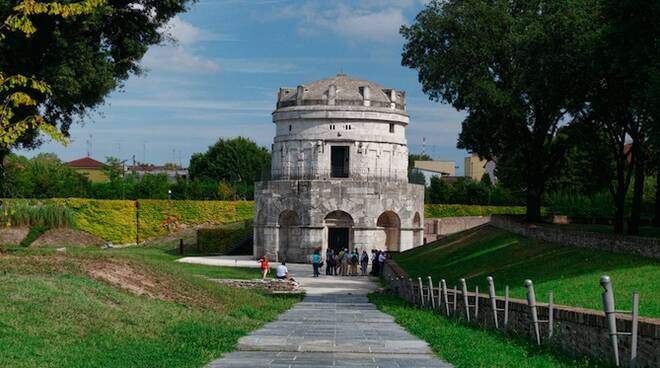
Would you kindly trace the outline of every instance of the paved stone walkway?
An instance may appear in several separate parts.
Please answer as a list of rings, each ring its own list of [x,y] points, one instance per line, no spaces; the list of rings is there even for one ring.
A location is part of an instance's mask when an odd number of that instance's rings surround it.
[[[289,265],[289,269],[307,292],[305,299],[283,314],[275,321],[239,340],[238,351],[230,353],[211,363],[208,367],[247,368],[313,367],[320,368],[330,367],[431,368],[447,368],[453,366],[439,360],[434,356],[425,342],[410,334],[394,322],[392,317],[377,310],[373,304],[369,303],[366,294],[377,287],[375,281],[365,277],[332,277],[323,275],[319,278],[311,277],[311,265]],[[207,257],[194,263],[233,265],[240,266],[242,261],[230,262],[223,258]],[[188,257],[185,262],[195,262]]]

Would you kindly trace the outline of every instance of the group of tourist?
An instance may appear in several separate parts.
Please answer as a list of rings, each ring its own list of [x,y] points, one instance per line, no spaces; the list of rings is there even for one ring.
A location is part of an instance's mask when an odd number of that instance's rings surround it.
[[[350,252],[348,248],[345,248],[336,253],[332,248],[326,251],[325,262],[322,257],[319,250],[315,251],[310,258],[313,268],[313,277],[320,277],[320,270],[325,264],[326,270],[326,275],[335,276],[356,276],[360,275],[365,276],[368,274],[368,267],[370,259],[372,267],[368,275],[375,276],[382,276],[386,257],[385,251],[371,249],[371,257],[364,249],[361,254],[357,248]],[[281,279],[290,279],[291,277],[284,261],[278,267],[276,271],[276,278]],[[265,279],[269,271],[269,265],[268,258],[265,256],[259,260],[262,272],[262,278]]]
[[[356,248],[350,251],[347,247],[337,252],[330,248],[326,252],[325,259],[326,275],[335,276],[357,276],[359,275],[366,276],[368,272],[368,266],[371,259],[372,267],[370,275],[375,276],[381,276],[386,257],[384,251],[376,250],[372,250],[370,257],[366,250],[360,251]],[[319,277],[320,273],[319,269],[323,266],[324,262],[321,258],[320,251],[316,251],[312,256],[312,263],[314,271],[314,277]]]

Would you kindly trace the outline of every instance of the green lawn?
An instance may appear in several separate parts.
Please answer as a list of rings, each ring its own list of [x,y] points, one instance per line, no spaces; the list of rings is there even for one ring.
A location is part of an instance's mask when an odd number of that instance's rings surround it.
[[[69,248],[63,253],[48,249],[10,249],[9,254],[0,257],[0,367],[201,367],[228,351],[232,351],[239,338],[274,318],[300,300],[300,296],[273,296],[261,290],[234,289],[209,281],[204,276],[216,278],[250,278],[259,276],[258,270],[199,266],[172,262],[177,257],[165,247],[138,248],[111,250],[77,250]],[[135,273],[148,276],[153,288],[167,297],[158,299],[137,295],[89,276],[86,264],[107,264],[131,265]]]
[[[442,358],[458,368],[485,367],[506,367],[539,368],[596,367],[596,364],[585,361],[577,361],[551,351],[546,347],[539,347],[521,338],[505,335],[500,332],[486,331],[461,324],[457,321],[448,319],[432,311],[420,309],[395,296],[376,293],[371,293],[370,299],[380,310],[393,316],[397,322],[413,334],[428,342],[435,353]]]
[[[512,297],[525,299],[526,291],[522,283],[528,278],[534,280],[538,300],[546,300],[547,291],[553,290],[555,303],[597,309],[602,309],[600,275],[610,275],[613,281],[618,309],[630,309],[632,291],[640,292],[640,314],[649,317],[660,317],[660,261],[640,257],[628,256],[534,240],[513,234],[490,226],[476,229],[456,234],[436,243],[395,255],[394,259],[413,277],[423,277],[432,276],[435,282],[444,277],[451,288],[464,276],[471,291],[477,283],[482,291],[486,291],[486,276],[493,276],[498,293],[502,295],[505,284],[510,286]]]

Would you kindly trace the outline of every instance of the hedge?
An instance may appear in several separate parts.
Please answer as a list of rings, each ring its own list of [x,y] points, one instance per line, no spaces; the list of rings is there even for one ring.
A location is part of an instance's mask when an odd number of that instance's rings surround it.
[[[252,234],[252,225],[250,221],[246,221],[216,228],[202,228],[197,230],[197,251],[204,253],[219,253],[223,254],[227,251],[229,247],[246,238]]]
[[[211,201],[177,200],[173,201],[163,200],[139,200],[140,224],[140,238],[147,238],[167,234],[168,226],[209,224],[224,224],[248,220],[254,218],[254,202],[248,201]]]
[[[495,214],[525,214],[525,207],[521,206],[495,206],[473,205],[438,204],[425,204],[425,218],[451,217],[466,216],[485,216]]]

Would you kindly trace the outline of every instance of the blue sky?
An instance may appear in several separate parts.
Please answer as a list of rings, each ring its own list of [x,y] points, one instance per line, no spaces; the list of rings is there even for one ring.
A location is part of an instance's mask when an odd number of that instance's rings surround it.
[[[406,132],[411,152],[421,152],[422,140],[426,136],[426,152],[438,159],[455,160],[461,173],[466,152],[455,148],[463,114],[446,105],[429,101],[421,91],[416,71],[400,66],[403,40],[397,32],[401,24],[409,24],[423,7],[424,0],[304,1],[300,0],[202,0],[168,24],[168,32],[176,42],[150,48],[142,62],[148,71],[144,76],[131,78],[122,90],[109,96],[105,105],[71,130],[72,141],[66,148],[57,143],[47,143],[36,151],[19,153],[30,155],[40,152],[56,152],[64,161],[83,157],[91,145],[91,156],[103,161],[107,155],[129,160],[134,154],[137,160],[154,163],[181,162],[186,167],[191,153],[204,151],[220,137],[246,136],[269,148],[274,132],[271,116],[279,87],[296,85],[334,75],[340,72],[406,91],[411,122]]]

